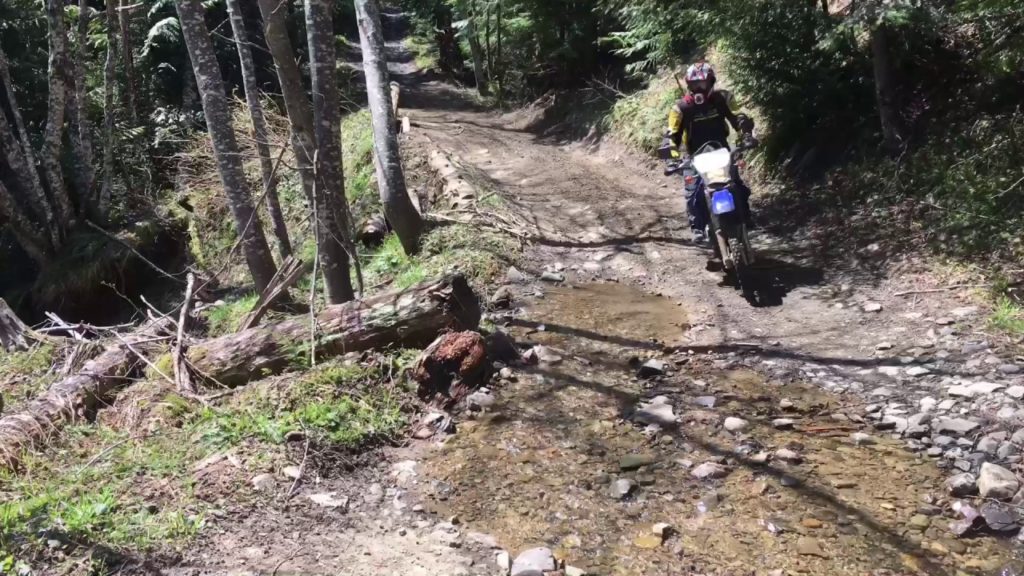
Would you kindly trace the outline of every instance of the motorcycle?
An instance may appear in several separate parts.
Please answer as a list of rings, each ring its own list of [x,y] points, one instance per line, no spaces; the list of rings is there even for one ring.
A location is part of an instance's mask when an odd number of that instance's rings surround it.
[[[681,173],[687,188],[695,186],[704,197],[703,207],[708,210],[707,236],[711,241],[715,259],[720,261],[727,277],[734,276],[738,287],[745,292],[752,290],[750,271],[756,258],[749,239],[743,202],[739,202],[734,192],[736,184],[732,177],[733,173],[741,164],[743,154],[756,146],[756,140],[750,139],[740,143],[731,151],[720,143],[712,142],[701,147],[688,163],[675,162],[668,165],[665,171],[666,175]]]

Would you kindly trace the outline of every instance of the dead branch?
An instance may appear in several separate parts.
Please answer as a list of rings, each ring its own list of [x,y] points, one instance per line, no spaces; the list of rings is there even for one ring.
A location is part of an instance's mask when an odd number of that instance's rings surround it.
[[[177,327],[177,336],[172,353],[172,362],[176,386],[179,391],[194,394],[196,391],[183,355],[183,349],[189,313],[195,282],[195,275],[190,272],[187,276],[187,282]]]

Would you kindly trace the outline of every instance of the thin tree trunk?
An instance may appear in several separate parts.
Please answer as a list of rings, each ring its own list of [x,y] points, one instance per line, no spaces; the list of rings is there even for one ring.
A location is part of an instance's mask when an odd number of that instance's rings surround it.
[[[265,27],[264,35],[273,58],[292,130],[292,146],[296,157],[300,175],[309,205],[318,215],[327,200],[326,189],[317,186],[315,177],[314,162],[316,147],[313,122],[313,109],[304,87],[288,32],[286,11],[278,0],[258,0]],[[317,250],[320,268],[335,271],[338,267],[333,264],[347,257],[344,248],[336,239],[342,238],[345,233],[339,222],[327,214],[315,223]],[[336,275],[331,277],[333,289],[343,291],[342,281]]]
[[[478,36],[476,23],[477,13],[475,0],[471,0],[471,6],[467,29],[468,42],[469,42],[474,71],[474,76],[478,92],[482,96],[487,96],[489,92],[487,82],[483,68],[483,59],[482,50]]]
[[[103,177],[95,209],[95,216],[101,223],[106,222],[109,211],[114,183],[114,173],[115,139],[114,135],[115,119],[115,104],[114,91],[116,83],[116,38],[115,29],[117,0],[106,0],[106,6],[105,10],[107,34],[107,47],[104,71],[104,119],[103,142],[104,151],[103,164]]]
[[[502,61],[502,26],[503,10],[501,0],[497,0],[496,29],[496,49],[495,64],[498,99],[499,105],[503,104],[504,80],[504,73]]]
[[[267,287],[275,273],[275,266],[260,222],[254,207],[245,177],[218,62],[206,27],[202,5],[198,0],[175,0],[182,30],[192,63],[220,176],[241,242],[241,248],[253,278],[256,289],[259,293]]]
[[[68,83],[66,66],[67,56],[67,40],[64,23],[63,1],[59,0],[46,0],[46,14],[50,46],[49,61],[49,86],[48,113],[40,159],[46,177],[58,224],[62,233],[66,231],[73,218],[72,207],[61,169],[60,157],[65,117]]]
[[[131,121],[133,127],[138,125],[138,116],[134,62],[134,57],[132,49],[130,22],[132,10],[127,8],[131,0],[120,0],[120,9],[118,10],[122,61],[125,77],[125,95]]]
[[[239,0],[227,0],[227,6],[241,66],[246,100],[252,125],[252,131],[259,157],[263,188],[274,233],[282,260],[287,259],[293,252],[285,220],[280,206],[269,143],[269,131],[263,111],[256,76],[256,71],[247,37],[243,16]]]
[[[423,228],[422,218],[409,197],[404,176],[397,136],[396,121],[391,103],[388,71],[377,0],[355,0],[356,15],[361,44],[369,107],[374,135],[375,164],[380,197],[386,217],[399,238],[406,253],[413,254],[417,252]]]
[[[350,238],[351,231],[345,194],[341,147],[340,122],[340,104],[336,78],[335,43],[331,5],[327,0],[304,0],[307,38],[309,52],[314,124],[315,147],[316,215],[319,234],[327,236],[329,231],[340,229],[340,236],[325,238],[327,243],[336,242],[342,249],[329,254],[320,254],[328,303],[335,304],[351,300],[354,296],[349,270]]]
[[[485,15],[484,19],[485,25],[485,30],[484,35],[487,66],[487,78],[489,83],[494,81],[494,57],[492,43],[491,20],[491,0],[487,0],[485,6]]]
[[[47,196],[39,175],[34,152],[22,117],[9,71],[9,65],[5,54],[0,47],[0,73],[17,132],[16,137],[8,123],[6,115],[0,113],[0,147],[9,167],[19,178],[19,188],[27,192],[30,208],[39,221],[46,227],[48,242],[51,249],[56,250],[61,244],[61,233],[55,221],[52,206]]]
[[[87,111],[85,68],[87,59],[86,40],[90,11],[88,0],[79,0],[79,16],[76,34],[76,44],[73,58],[67,64],[73,71],[73,89],[69,91],[68,113],[70,140],[72,147],[74,163],[74,179],[79,213],[95,216],[93,209],[92,187],[95,176],[93,168],[91,132]]]
[[[889,34],[887,26],[880,24],[872,31],[871,40],[872,60],[873,64],[877,104],[882,130],[884,145],[889,153],[896,153],[902,145],[903,139],[899,116],[895,101],[895,86],[889,51]]]
[[[49,250],[48,239],[44,232],[24,213],[2,181],[0,181],[0,228],[8,225],[18,243],[33,260],[41,266],[46,264],[49,260]]]

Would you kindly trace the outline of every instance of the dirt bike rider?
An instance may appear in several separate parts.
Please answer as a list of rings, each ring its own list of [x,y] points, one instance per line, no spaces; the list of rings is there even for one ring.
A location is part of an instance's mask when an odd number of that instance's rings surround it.
[[[672,142],[669,157],[684,168],[684,173],[696,174],[692,171],[691,158],[701,147],[710,142],[716,142],[728,148],[729,127],[742,134],[744,146],[753,146],[757,143],[752,134],[754,123],[748,116],[740,113],[732,94],[724,90],[714,90],[716,78],[713,66],[703,61],[699,61],[686,69],[685,80],[688,93],[675,103],[669,115],[667,137]],[[688,178],[685,193],[690,226],[695,244],[706,241],[705,229],[708,223],[708,210],[703,192],[698,193],[698,180]],[[738,169],[734,166],[732,177],[736,186],[734,192],[745,213],[747,226],[752,228],[751,213],[749,207],[750,190],[739,177]]]

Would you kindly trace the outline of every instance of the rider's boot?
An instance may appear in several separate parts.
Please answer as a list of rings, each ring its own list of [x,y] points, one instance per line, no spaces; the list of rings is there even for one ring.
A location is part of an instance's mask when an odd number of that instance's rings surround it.
[[[704,230],[695,228],[691,230],[692,237],[692,241],[694,244],[701,245],[705,244],[707,242],[707,238]]]

